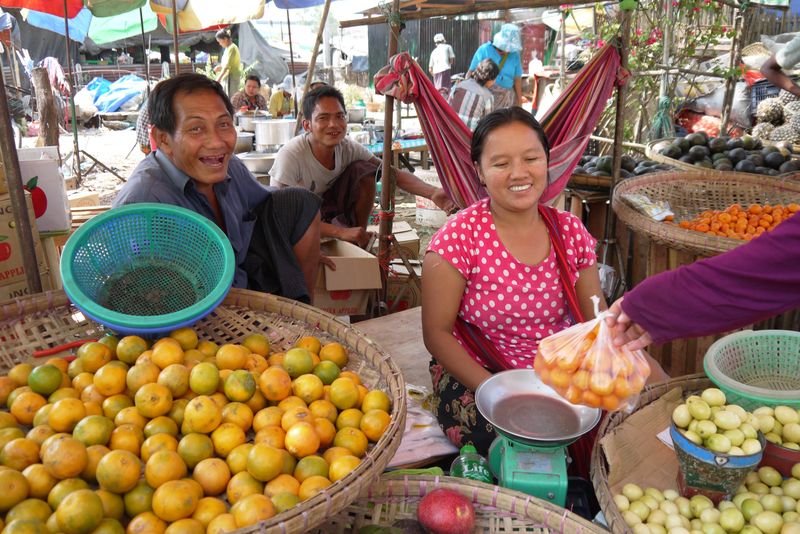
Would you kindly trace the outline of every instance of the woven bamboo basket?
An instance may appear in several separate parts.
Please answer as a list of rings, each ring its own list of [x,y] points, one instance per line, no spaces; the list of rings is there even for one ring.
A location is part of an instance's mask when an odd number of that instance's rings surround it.
[[[260,532],[305,532],[320,525],[351,503],[378,478],[399,446],[405,424],[406,405],[404,381],[400,370],[385,351],[354,329],[328,314],[310,306],[291,300],[262,293],[233,288],[221,305],[212,314],[193,326],[200,338],[220,343],[238,342],[249,333],[260,332],[267,336],[272,346],[288,350],[300,336],[313,335],[325,342],[338,341],[348,349],[350,359],[347,368],[358,373],[366,386],[383,390],[392,400],[391,421],[383,436],[368,452],[356,469],[312,498],[302,502],[291,509],[257,525],[238,530],[240,534]],[[98,337],[104,334],[103,326],[86,319],[69,302],[63,291],[51,291],[0,304],[0,372],[5,372],[17,363],[29,361],[32,352],[74,341]]]
[[[614,534],[627,534],[633,532],[624,521],[621,513],[613,501],[613,494],[609,482],[609,468],[600,443],[604,437],[612,433],[632,414],[655,401],[674,388],[681,387],[685,396],[713,386],[712,382],[703,374],[695,374],[676,378],[647,387],[641,393],[633,412],[626,413],[622,410],[610,413],[603,419],[598,430],[598,436],[592,451],[590,476],[600,506],[608,526]],[[634,481],[641,486],[649,486],[646,480]],[[673,487],[677,488],[677,481]]]
[[[474,506],[476,518],[475,532],[498,534],[527,532],[542,534],[556,533],[571,534],[587,533],[608,534],[607,530],[549,502],[519,492],[466,479],[443,476],[439,477],[419,475],[397,476],[385,475],[369,488],[368,492],[337,515],[330,518],[323,529],[318,530],[318,534],[339,534],[347,532],[358,532],[361,527],[368,525],[391,526],[396,520],[415,519],[420,499],[436,488],[444,488],[456,491],[470,498]]]
[[[752,43],[744,47],[741,52],[741,56],[753,56],[764,55],[768,56],[772,54],[765,45],[760,42],[755,42],[757,43]]]
[[[675,221],[689,220],[705,210],[723,210],[735,203],[746,205],[754,203],[769,204],[800,202],[800,182],[774,177],[740,173],[703,172],[667,173],[631,178],[620,183],[613,193],[612,206],[618,217],[633,231],[643,233],[655,242],[676,249],[689,251],[699,255],[708,256],[730,250],[746,242],[726,237],[712,236],[704,233],[681,228],[676,224],[655,221],[628,203],[624,198],[627,194],[644,194],[653,201],[667,201],[675,215]]]
[[[574,187],[586,186],[591,187],[608,189],[611,185],[611,176],[594,176],[586,174],[573,173],[570,178],[568,185]]]

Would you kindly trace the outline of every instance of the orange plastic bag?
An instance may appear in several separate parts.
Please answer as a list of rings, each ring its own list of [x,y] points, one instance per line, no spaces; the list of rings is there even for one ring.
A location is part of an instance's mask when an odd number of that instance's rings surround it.
[[[595,319],[576,325],[541,340],[533,368],[545,384],[550,386],[569,402],[612,411],[633,407],[651,371],[644,354],[641,350],[635,352],[613,345],[611,330],[604,321],[609,312],[596,313]]]

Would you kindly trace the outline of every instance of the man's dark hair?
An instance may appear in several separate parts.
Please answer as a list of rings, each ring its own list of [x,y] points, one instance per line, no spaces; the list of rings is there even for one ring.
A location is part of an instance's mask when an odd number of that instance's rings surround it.
[[[230,116],[233,117],[234,111],[230,101],[219,83],[201,74],[187,73],[159,82],[151,92],[148,103],[148,109],[151,124],[155,127],[172,135],[176,126],[176,116],[173,104],[177,93],[182,92],[189,93],[206,90],[215,92],[222,100]]]
[[[259,87],[261,87],[261,81],[259,77],[257,75],[251,74],[252,75],[248,75],[245,80],[245,84],[248,80],[256,81],[257,82]]]
[[[215,38],[219,40],[232,40],[230,32],[226,29],[222,29],[218,31],[217,31],[215,35]]]
[[[333,97],[338,100],[342,107],[343,111],[347,111],[342,93],[334,87],[329,85],[325,85],[310,91],[303,97],[302,105],[303,107],[302,111],[305,119],[311,120],[315,108],[319,100],[326,97]]]

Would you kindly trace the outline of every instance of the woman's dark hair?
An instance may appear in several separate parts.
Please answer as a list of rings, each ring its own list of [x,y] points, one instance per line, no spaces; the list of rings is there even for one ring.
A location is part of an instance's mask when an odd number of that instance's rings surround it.
[[[477,165],[480,161],[486,139],[491,132],[500,127],[515,122],[520,122],[536,132],[543,146],[548,164],[550,159],[550,146],[545,132],[540,124],[532,114],[517,106],[513,106],[496,110],[483,117],[479,122],[473,134],[471,144],[471,159]]]
[[[488,82],[496,79],[499,74],[499,67],[495,62],[488,58],[486,58],[479,63],[472,74],[472,78],[478,83],[483,86]]]
[[[234,110],[230,101],[219,83],[201,74],[187,73],[159,82],[151,92],[148,102],[148,110],[151,124],[155,127],[172,135],[176,126],[176,116],[173,103],[176,95],[180,92],[192,93],[198,91],[213,91],[223,102],[230,116],[234,116]]]
[[[215,35],[215,38],[219,40],[231,40],[231,36],[230,32],[226,29],[222,29],[218,31],[217,31]]]
[[[249,80],[257,82],[258,86],[261,87],[261,81],[259,77],[257,75],[251,74],[252,75],[248,75],[245,79],[245,83]]]
[[[345,101],[341,92],[333,86],[328,85],[324,85],[308,92],[303,98],[302,103],[303,110],[302,108],[303,115],[306,119],[311,120],[315,108],[319,100],[326,97],[333,97],[337,99],[341,105],[343,110],[346,111]]]

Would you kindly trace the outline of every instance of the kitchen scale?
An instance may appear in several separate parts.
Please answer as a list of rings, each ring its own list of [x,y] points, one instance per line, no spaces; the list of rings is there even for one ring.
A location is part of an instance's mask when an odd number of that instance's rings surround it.
[[[475,392],[475,399],[478,410],[493,427],[498,435],[489,448],[489,463],[493,474],[501,486],[541,498],[562,507],[566,504],[568,485],[567,465],[568,461],[567,446],[592,429],[599,421],[601,414],[599,409],[569,403],[548,386],[544,384],[532,369],[516,369],[497,373],[482,383]]]

